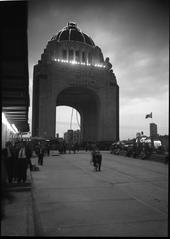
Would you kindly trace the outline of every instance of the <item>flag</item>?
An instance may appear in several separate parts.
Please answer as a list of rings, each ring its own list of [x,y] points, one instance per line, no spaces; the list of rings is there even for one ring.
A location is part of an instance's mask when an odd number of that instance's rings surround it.
[[[152,111],[151,113],[146,115],[145,118],[152,118]]]

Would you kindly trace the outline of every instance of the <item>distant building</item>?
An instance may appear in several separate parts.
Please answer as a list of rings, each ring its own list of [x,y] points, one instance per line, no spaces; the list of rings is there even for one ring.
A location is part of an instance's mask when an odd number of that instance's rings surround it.
[[[74,144],[78,143],[79,145],[80,141],[80,130],[72,131],[74,130],[68,130],[68,131],[64,133],[64,139],[67,144]]]
[[[153,123],[150,123],[150,137],[153,139],[157,139],[158,138],[157,129],[157,124]]]
[[[65,133],[64,134],[64,139],[67,144],[73,144],[73,130],[69,130]]]
[[[73,144],[74,144],[78,143],[79,145],[80,141],[80,130],[77,130],[73,132]]]

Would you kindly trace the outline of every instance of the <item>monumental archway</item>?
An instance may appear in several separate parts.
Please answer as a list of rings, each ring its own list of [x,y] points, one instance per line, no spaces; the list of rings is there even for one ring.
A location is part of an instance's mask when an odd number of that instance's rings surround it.
[[[100,110],[100,100],[96,93],[90,89],[85,88],[81,87],[70,87],[66,89],[65,89],[60,93],[59,94],[57,98],[56,105],[57,106],[65,105],[70,106],[74,108],[79,112],[81,121],[80,123],[80,127],[81,137],[84,141],[94,141],[99,138],[98,137],[99,128],[99,124],[100,114],[99,116]]]
[[[33,107],[32,136],[39,136],[48,138],[55,137],[56,106],[60,106],[64,105],[73,107],[80,113],[81,119],[81,131],[82,141],[111,141],[119,139],[119,88],[117,84],[115,75],[112,69],[108,57],[104,62],[101,49],[95,45],[92,39],[78,29],[75,23],[69,23],[67,27],[62,30],[49,41],[48,44],[37,65],[34,66],[33,95]]]

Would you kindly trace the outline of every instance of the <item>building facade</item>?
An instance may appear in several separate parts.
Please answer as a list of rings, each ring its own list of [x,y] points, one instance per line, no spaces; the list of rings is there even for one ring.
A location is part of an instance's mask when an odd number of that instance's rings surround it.
[[[67,144],[72,144],[70,145],[75,144],[80,144],[81,142],[81,137],[80,130],[74,130],[76,131],[70,130],[68,130],[68,131],[64,133],[64,140],[66,143]]]
[[[157,139],[158,137],[157,128],[157,124],[153,123],[150,123],[150,137],[153,139]]]
[[[27,30],[28,8],[28,3],[25,1],[1,1],[0,14],[3,20],[3,24],[1,24],[1,42],[0,46],[1,58],[1,69],[0,73],[1,85],[1,138],[2,143],[1,146],[4,149],[6,141],[14,141],[19,138],[23,132],[29,132],[28,114],[29,104],[29,85],[28,62],[28,47]],[[19,137],[18,132],[20,135]]]
[[[56,128],[56,106],[61,106],[63,105],[75,108],[80,114],[81,120],[80,124],[81,138],[81,142],[92,141],[102,141],[119,140],[119,87],[110,62],[108,57],[104,60],[102,52],[100,48],[94,44],[93,40],[79,29],[75,23],[69,23],[66,27],[57,33],[48,43],[37,65],[34,66],[33,93],[32,132],[32,136],[39,136],[48,138],[55,136]]]
[[[68,131],[64,133],[64,141],[68,144],[73,144],[73,130],[68,130]]]
[[[73,144],[80,144],[81,140],[81,137],[80,130],[75,130],[77,131],[73,131]]]
[[[5,1],[1,3],[1,9],[0,15],[6,17],[1,26],[1,69],[0,73],[1,85],[1,110],[4,114],[9,123],[15,125],[19,132],[28,132],[29,130],[28,116],[29,102],[29,85],[28,62],[28,46],[27,31],[28,9],[28,3],[25,1]]]

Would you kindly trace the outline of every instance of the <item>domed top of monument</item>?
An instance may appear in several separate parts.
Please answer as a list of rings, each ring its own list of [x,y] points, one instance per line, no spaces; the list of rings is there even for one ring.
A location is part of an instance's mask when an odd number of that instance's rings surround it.
[[[93,41],[89,36],[84,33],[78,28],[76,23],[72,22],[68,22],[68,25],[61,30],[54,36],[53,36],[51,40],[57,40],[58,42],[65,41],[72,41],[81,42],[91,46],[95,46],[94,42]]]

